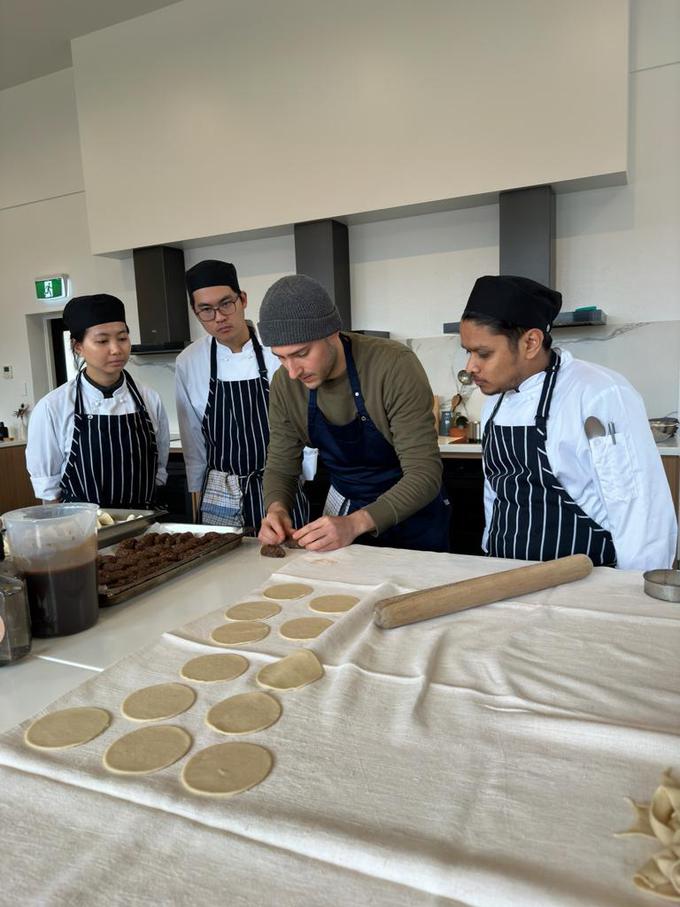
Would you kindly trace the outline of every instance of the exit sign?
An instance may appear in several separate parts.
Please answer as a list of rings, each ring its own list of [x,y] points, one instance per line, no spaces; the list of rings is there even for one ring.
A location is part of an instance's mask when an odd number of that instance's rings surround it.
[[[68,293],[68,279],[67,275],[60,275],[58,276],[48,277],[35,280],[35,285],[36,299],[47,302],[64,300]]]

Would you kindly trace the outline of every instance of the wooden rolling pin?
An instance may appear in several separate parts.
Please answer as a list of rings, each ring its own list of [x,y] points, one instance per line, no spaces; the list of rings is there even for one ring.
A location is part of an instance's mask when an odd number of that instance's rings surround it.
[[[516,597],[581,579],[589,575],[593,568],[591,559],[582,553],[527,566],[521,567],[388,598],[376,603],[374,611],[374,621],[377,626],[388,629]]]

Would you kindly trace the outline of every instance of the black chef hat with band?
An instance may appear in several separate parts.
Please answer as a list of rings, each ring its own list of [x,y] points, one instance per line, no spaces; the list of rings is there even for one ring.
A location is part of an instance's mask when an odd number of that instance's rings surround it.
[[[463,313],[462,318],[483,315],[514,326],[539,329],[548,334],[562,306],[562,294],[528,278],[517,276],[502,275],[500,276],[484,276],[477,279]]]
[[[62,316],[63,322],[72,335],[79,335],[89,328],[101,324],[116,322],[126,323],[126,318],[124,304],[119,298],[108,294],[95,294],[73,297],[65,306]]]
[[[195,265],[186,272],[186,285],[190,297],[196,290],[208,287],[219,286],[229,286],[238,294],[240,294],[237,272],[233,264],[218,260],[204,260]]]

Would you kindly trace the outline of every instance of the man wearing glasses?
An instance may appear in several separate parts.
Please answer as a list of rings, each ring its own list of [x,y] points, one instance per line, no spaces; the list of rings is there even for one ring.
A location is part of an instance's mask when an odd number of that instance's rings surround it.
[[[246,320],[247,294],[240,289],[235,265],[217,260],[204,260],[186,272],[186,281],[191,307],[207,334],[182,351],[176,361],[176,404],[189,490],[197,497],[200,521],[206,524],[250,527],[257,533],[265,511],[262,480],[269,438],[268,406],[270,381],[280,363],[270,350],[262,346],[252,324]],[[309,519],[308,501],[297,480],[292,517],[296,526],[303,526]]]

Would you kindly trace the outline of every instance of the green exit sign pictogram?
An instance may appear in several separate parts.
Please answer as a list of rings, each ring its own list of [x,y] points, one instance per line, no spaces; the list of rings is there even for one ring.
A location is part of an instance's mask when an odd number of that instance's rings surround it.
[[[35,289],[37,299],[47,301],[57,301],[65,298],[68,291],[67,287],[68,279],[66,275],[60,275],[58,276],[43,278],[35,280]]]

